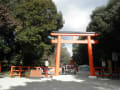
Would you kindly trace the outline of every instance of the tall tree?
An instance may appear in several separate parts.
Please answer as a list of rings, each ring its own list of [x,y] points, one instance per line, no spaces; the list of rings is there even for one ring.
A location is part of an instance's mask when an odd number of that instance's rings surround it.
[[[88,60],[89,62],[88,57],[88,52],[87,45],[83,45],[81,44],[79,45],[78,43],[77,45],[73,45],[73,60],[79,65],[88,64]],[[83,38],[78,38],[81,40],[83,40]]]
[[[70,53],[69,53],[67,48],[66,48],[64,44],[62,44],[61,51],[61,64],[66,65],[64,64],[69,64],[70,60]]]
[[[97,38],[99,41],[99,43],[96,48],[97,57],[100,57],[106,55],[107,58],[111,58],[112,54],[112,52],[120,52],[119,46],[120,44],[118,42],[120,41],[119,37],[120,38],[119,34],[120,32],[120,25],[119,27],[120,21],[119,22],[120,16],[120,0],[110,0],[107,6],[98,8],[94,11],[91,17],[92,20],[89,25],[87,31],[94,31],[99,33],[99,37]]]
[[[57,12],[57,10],[55,4],[51,1],[53,0],[25,0],[27,1],[22,0],[19,5],[18,4],[14,10],[14,11],[16,18],[17,19],[21,22],[21,26],[20,28],[16,30],[16,39],[15,39],[18,44],[19,48],[20,48],[19,52],[22,56],[23,63],[24,65],[31,64],[40,64],[38,63],[43,57],[43,56],[48,58],[48,54],[49,56],[53,50],[54,46],[50,44],[50,38],[49,36],[52,31],[55,31],[61,28],[62,28],[63,24],[62,18],[62,14]]]
[[[6,61],[8,63],[12,62],[11,61],[11,57],[14,53],[15,49],[15,45],[13,44],[15,44],[14,40],[15,36],[14,31],[15,33],[15,29],[17,25],[16,19],[15,21],[14,16],[11,15],[11,12],[8,7],[4,5],[0,5],[0,60]]]

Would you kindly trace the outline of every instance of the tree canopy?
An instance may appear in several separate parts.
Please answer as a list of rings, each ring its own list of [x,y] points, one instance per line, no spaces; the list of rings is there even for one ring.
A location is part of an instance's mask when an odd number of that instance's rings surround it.
[[[120,25],[119,27],[120,21],[119,22],[120,16],[120,0],[110,0],[107,6],[103,6],[96,9],[91,16],[92,21],[90,23],[87,29],[87,31],[93,31],[99,33],[99,37],[97,38],[99,41],[99,43],[96,48],[96,52],[98,53],[97,56],[100,57],[100,54],[102,56],[106,55],[107,58],[111,58],[112,54],[112,52],[120,52],[119,46],[120,44],[119,45],[120,38],[119,40],[120,36],[119,37],[120,29]]]
[[[14,32],[17,25],[18,25],[13,16],[12,16],[10,11],[9,8],[3,5],[0,5],[0,60],[4,61],[6,63],[10,63],[11,61],[11,57],[14,53],[15,52],[15,48],[14,43],[15,45],[14,37],[15,39],[15,33]]]
[[[19,61],[19,65],[20,63],[23,65],[39,65],[41,61],[42,60],[49,57],[48,56],[54,51],[54,45],[51,44],[50,41],[51,38],[49,36],[52,31],[56,31],[63,27],[63,21],[61,12],[58,12],[56,7],[52,0],[4,0],[6,1],[0,0],[1,4],[7,5],[6,6],[2,8],[4,9],[7,7],[10,11],[10,13],[9,13],[12,18],[8,19],[9,20],[4,20],[4,22],[2,22],[1,19],[2,13],[1,15],[2,10],[0,8],[0,33],[1,34],[0,39],[4,39],[1,36],[4,36],[6,39],[8,36],[8,41],[9,39],[10,43],[14,42],[15,43],[11,46],[14,47],[14,54],[9,58]],[[5,28],[6,27],[9,28],[8,31],[5,31],[5,29],[3,26],[1,29],[1,25],[3,25],[5,21],[6,22],[9,22],[10,20],[14,22],[10,22],[10,24],[5,24]],[[0,40],[0,45],[0,49],[4,49],[2,44],[4,41],[5,40]],[[6,55],[2,55],[2,50],[0,50],[0,57],[4,56]],[[10,34],[8,35],[4,35],[5,32],[6,34]],[[9,50],[10,49],[8,49],[7,54]],[[4,28],[4,30],[2,29],[3,28]],[[4,32],[4,33],[1,33],[2,32]],[[7,46],[8,42],[6,45]],[[7,19],[6,17],[5,19]],[[17,21],[17,25],[16,23]]]
[[[105,6],[97,7],[93,12],[91,16],[91,21],[88,26],[87,29],[88,32],[96,32],[100,35],[97,37],[93,39],[97,39],[99,42],[99,43],[93,46],[93,53],[95,61],[100,59],[101,57],[103,58],[105,57],[106,59],[104,60],[113,59],[111,58],[112,56],[112,52],[120,52],[120,47],[119,49],[120,43],[119,45],[120,39],[120,24],[119,26],[120,22],[119,20],[120,18],[120,0],[109,0],[109,3]],[[84,52],[80,50],[79,51],[80,47],[79,45],[79,47],[77,53],[79,53],[77,56],[80,56],[81,55],[80,52]],[[86,51],[84,47],[82,48],[85,52]]]
[[[69,64],[70,60],[70,53],[69,53],[67,48],[66,48],[64,44],[62,44],[61,51],[61,64],[64,65]]]
[[[25,58],[26,63],[28,63],[28,58],[31,61],[35,61],[32,59],[42,59],[42,56],[46,56],[46,58],[48,58],[47,56],[54,50],[53,47],[54,46],[50,44],[50,40],[49,36],[51,31],[55,31],[59,29],[63,26],[62,20],[62,16],[61,13],[58,13],[56,7],[52,1],[50,0],[32,0],[30,1],[26,1],[26,2],[19,5],[15,8],[14,12],[16,16],[16,18],[20,20],[21,22],[21,30],[17,30],[16,35],[16,40],[19,44],[21,47],[22,53],[24,56],[24,60]]]
[[[74,44],[73,47],[73,51],[72,49],[73,53],[73,60],[79,65],[88,64],[88,60],[89,62],[88,57],[88,52],[87,45],[79,44]],[[83,40],[84,38],[85,37],[80,37],[79,40]]]

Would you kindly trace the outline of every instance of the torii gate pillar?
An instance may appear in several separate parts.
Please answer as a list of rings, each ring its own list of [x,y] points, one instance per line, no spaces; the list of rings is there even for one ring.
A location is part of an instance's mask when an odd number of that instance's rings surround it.
[[[93,60],[92,45],[93,44],[95,44],[99,42],[95,40],[92,40],[91,37],[93,36],[97,36],[99,35],[93,32],[79,33],[74,33],[66,32],[68,33],[64,32],[54,32],[50,34],[53,36],[57,36],[57,39],[53,40],[50,41],[53,43],[57,43],[56,57],[55,72],[55,76],[58,76],[59,74],[60,61],[61,47],[61,43],[68,43],[83,44],[88,44],[88,51],[89,61],[90,73],[90,77],[94,77],[95,76],[95,72],[94,67]],[[64,40],[63,41],[62,36],[73,36],[73,39],[71,40]],[[77,36],[87,37],[87,40],[77,40],[76,37]]]
[[[59,74],[60,69],[59,71],[60,64],[60,60],[61,50],[61,36],[58,36],[57,41],[57,47],[56,54],[56,58],[55,71],[55,76],[58,76]]]
[[[92,48],[91,37],[89,36],[87,36],[88,44],[88,50],[89,62],[90,74],[90,76],[95,76],[95,72],[93,62],[93,57]]]

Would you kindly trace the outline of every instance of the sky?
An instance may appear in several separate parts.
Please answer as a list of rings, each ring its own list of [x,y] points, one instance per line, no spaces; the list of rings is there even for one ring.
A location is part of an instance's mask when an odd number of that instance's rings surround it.
[[[53,0],[53,1],[55,4],[59,13],[59,11],[62,12],[64,23],[65,21],[63,28],[59,30],[62,31],[74,31],[85,32],[88,25],[90,21],[91,21],[90,16],[91,15],[93,10],[96,10],[94,9],[100,6],[102,6],[107,4],[108,0]],[[69,50],[71,57],[72,55],[72,44],[66,44],[67,49],[68,47],[68,52]],[[69,37],[67,38],[66,36],[64,39],[72,39]]]

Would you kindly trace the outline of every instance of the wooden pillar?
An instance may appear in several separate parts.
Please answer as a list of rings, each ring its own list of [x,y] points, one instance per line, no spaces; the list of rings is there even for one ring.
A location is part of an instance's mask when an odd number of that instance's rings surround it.
[[[26,67],[28,68],[28,72],[27,76],[29,79],[30,75],[30,66]]]
[[[93,62],[93,56],[92,49],[91,36],[87,36],[88,44],[88,50],[89,62],[90,74],[90,76],[95,76],[95,72]]]
[[[45,67],[45,77],[49,76],[48,75],[48,67]]]
[[[10,77],[14,76],[13,75],[13,68],[15,67],[11,66]]]
[[[23,66],[19,66],[19,77],[21,77],[22,67]]]
[[[59,74],[60,61],[61,48],[61,36],[58,36],[57,39],[57,46],[56,55],[56,59],[55,72],[55,76],[58,76]]]

